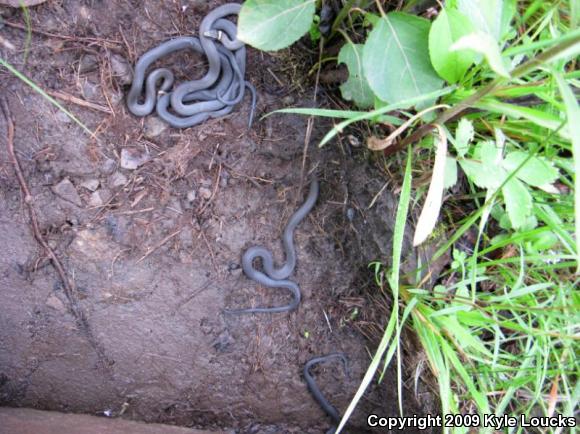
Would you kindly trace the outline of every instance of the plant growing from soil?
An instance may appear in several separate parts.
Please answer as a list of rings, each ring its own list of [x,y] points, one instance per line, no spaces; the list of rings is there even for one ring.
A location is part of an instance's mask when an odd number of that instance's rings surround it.
[[[580,393],[577,383],[578,323],[578,277],[580,270],[580,158],[580,111],[577,98],[578,86],[577,56],[580,52],[579,4],[577,0],[544,2],[540,0],[450,0],[425,10],[419,1],[391,2],[343,0],[328,31],[310,31],[322,18],[325,6],[314,0],[246,0],[240,13],[239,38],[261,50],[278,50],[289,46],[308,32],[311,38],[322,37],[321,48],[342,37],[343,41],[336,62],[347,66],[348,80],[339,87],[342,97],[364,111],[288,108],[278,112],[335,118],[340,120],[319,144],[325,145],[355,122],[368,122],[373,132],[367,139],[369,149],[381,152],[384,165],[400,151],[407,151],[390,266],[374,263],[377,285],[391,288],[393,308],[381,341],[359,389],[345,413],[337,432],[340,432],[382,363],[379,381],[395,355],[399,382],[399,405],[402,413],[401,331],[408,324],[418,336],[439,388],[442,414],[457,413],[512,415],[574,416]],[[401,270],[403,236],[412,206],[423,202],[415,230],[414,246],[433,240],[433,233],[442,228],[446,235],[433,260],[450,250],[453,258],[433,289],[408,279]],[[412,183],[413,171],[431,172],[431,182]],[[445,431],[466,432],[468,428],[446,426]],[[332,58],[322,51],[319,66]],[[474,232],[472,243],[459,242]],[[383,137],[384,123],[390,131]]]

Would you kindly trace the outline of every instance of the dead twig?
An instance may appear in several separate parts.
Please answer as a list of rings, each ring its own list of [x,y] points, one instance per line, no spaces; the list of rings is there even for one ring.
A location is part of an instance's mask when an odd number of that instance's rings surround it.
[[[25,31],[27,31],[47,37],[60,39],[79,42],[97,43],[115,45],[123,45],[120,41],[108,39],[89,37],[84,37],[65,35],[61,35],[43,31],[34,28],[30,28],[22,24],[8,21],[3,21],[3,24],[9,27]]]
[[[25,178],[19,161],[16,155],[14,145],[15,127],[11,112],[6,97],[0,98],[0,107],[6,122],[7,134],[6,138],[7,142],[7,149],[10,161],[14,168],[18,181],[20,187],[24,195],[24,201],[27,207],[34,237],[38,243],[45,251],[47,255],[50,259],[60,278],[69,307],[71,313],[77,322],[81,330],[85,335],[91,345],[96,352],[100,362],[106,362],[107,360],[103,350],[98,344],[92,333],[87,319],[77,302],[75,292],[63,266],[54,251],[47,242],[42,234],[38,221],[38,217],[33,204],[33,198]]]
[[[49,95],[61,100],[68,102],[87,108],[102,112],[108,114],[113,114],[113,112],[107,107],[93,103],[87,101],[71,95],[56,91],[46,91]]]
[[[173,233],[164,238],[162,241],[152,248],[149,249],[144,256],[143,256],[135,263],[138,264],[144,260],[154,252],[157,250],[174,237],[179,234],[182,230],[181,228]]]

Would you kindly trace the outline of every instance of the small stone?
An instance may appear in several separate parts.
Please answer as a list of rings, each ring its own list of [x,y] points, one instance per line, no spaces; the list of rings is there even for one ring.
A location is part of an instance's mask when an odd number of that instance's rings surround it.
[[[153,138],[158,136],[168,128],[168,125],[162,120],[158,117],[154,116],[149,116],[145,121],[144,129],[143,131],[145,136],[149,138]]]
[[[89,205],[92,207],[98,207],[102,206],[111,198],[111,194],[109,190],[105,189],[101,189],[92,193],[89,200]]]
[[[82,57],[79,64],[79,73],[83,74],[86,73],[91,72],[97,69],[98,63],[98,61],[97,56],[91,54],[87,54]]]
[[[120,164],[122,168],[130,170],[135,170],[149,160],[149,154],[138,149],[123,148],[121,151],[121,160]]]
[[[97,98],[99,94],[99,87],[97,84],[87,81],[81,85],[81,89],[83,97],[88,100],[93,100]]]
[[[119,83],[123,85],[127,85],[131,84],[133,77],[133,72],[131,67],[127,60],[121,56],[114,53],[111,57],[111,68],[114,75],[117,79]]]
[[[289,95],[283,98],[282,97],[282,101],[283,105],[288,106],[294,104],[295,100],[295,98],[291,95]]]
[[[107,175],[112,174],[116,167],[116,163],[114,159],[106,158],[102,164],[100,168],[101,173],[102,173]]]
[[[117,171],[110,176],[109,181],[109,186],[113,188],[124,186],[128,181],[127,177],[122,173]]]
[[[188,192],[186,196],[188,202],[190,203],[194,202],[197,196],[197,194],[195,190],[192,190]]]
[[[205,187],[201,187],[199,190],[200,195],[203,199],[207,200],[212,197],[212,193],[211,189]]]
[[[97,179],[89,179],[84,181],[79,185],[82,187],[88,190],[93,192],[97,190],[101,182]]]
[[[82,202],[80,197],[75,187],[69,179],[65,178],[60,182],[52,188],[53,192],[58,196],[65,200],[78,206],[82,206]]]
[[[46,303],[46,305],[56,310],[61,312],[66,310],[66,308],[64,304],[56,295],[52,294],[47,298]]]

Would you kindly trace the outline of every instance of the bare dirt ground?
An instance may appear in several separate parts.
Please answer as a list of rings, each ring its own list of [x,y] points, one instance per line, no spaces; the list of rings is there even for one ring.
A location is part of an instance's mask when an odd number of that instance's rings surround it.
[[[388,261],[396,203],[390,189],[383,189],[385,177],[363,150],[338,142],[319,150],[315,145],[329,125],[317,120],[305,157],[306,118],[284,115],[259,117],[280,107],[313,105],[311,85],[294,81],[290,58],[249,50],[249,80],[259,89],[258,121],[248,130],[248,100],[229,116],[184,131],[162,127],[154,118],[138,119],[127,113],[123,99],[128,83],[124,61],[132,64],[141,53],[172,36],[187,34],[219,1],[180,1],[79,0],[48,2],[30,10],[32,37],[27,51],[23,12],[0,8],[7,21],[0,33],[18,49],[3,51],[2,56],[55,96],[97,135],[92,137],[5,69],[0,70],[0,94],[7,96],[16,126],[15,144],[44,236],[59,257],[74,288],[76,303],[88,320],[85,328],[73,317],[58,274],[32,235],[27,209],[6,148],[6,123],[0,121],[0,404],[109,416],[203,428],[228,428],[243,433],[322,433],[330,422],[308,393],[300,371],[306,361],[314,356],[342,350],[350,360],[350,376],[333,364],[316,369],[320,387],[340,410],[345,409],[358,386],[377,342],[364,338],[385,321],[388,311],[367,264],[372,260]],[[287,220],[305,196],[310,171],[318,173],[322,191],[315,209],[296,231],[298,265],[294,277],[303,290],[303,301],[296,313],[273,315],[224,315],[223,309],[286,302],[283,292],[261,288],[242,274],[240,263],[242,251],[251,245],[266,244],[282,259],[279,237]],[[380,385],[373,385],[354,415],[349,433],[365,432],[366,414],[397,415],[396,375],[389,371]],[[421,383],[416,396],[411,376],[404,388],[406,413],[424,414],[436,410],[432,395]],[[203,73],[203,58],[182,54],[171,57],[171,68],[191,78]],[[140,160],[137,169],[121,168],[122,156]],[[407,358],[406,373],[413,373],[415,360]],[[372,209],[368,205],[382,189]]]

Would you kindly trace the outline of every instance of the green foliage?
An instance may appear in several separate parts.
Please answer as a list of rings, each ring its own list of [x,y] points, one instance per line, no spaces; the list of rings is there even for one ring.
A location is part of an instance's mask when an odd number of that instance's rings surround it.
[[[468,150],[466,146],[466,137],[468,142],[472,127],[470,122],[464,119],[457,130],[455,142],[458,153],[458,162],[469,179],[480,188],[493,191],[500,189],[503,196],[511,226],[516,229],[521,228],[528,224],[532,215],[532,194],[529,187],[541,187],[548,188],[559,176],[558,170],[544,158],[534,156],[524,151],[517,151],[509,152],[504,156],[504,148],[492,141],[485,141],[477,143],[473,148],[473,158],[464,158]]]
[[[315,0],[246,0],[239,15],[238,30],[238,38],[246,43],[262,50],[273,51],[287,47],[297,40],[309,30],[313,21],[315,12]]]
[[[577,385],[578,321],[580,258],[580,149],[580,110],[577,97],[579,84],[576,58],[580,53],[580,30],[578,26],[579,0],[546,2],[539,0],[447,0],[432,22],[406,13],[377,10],[372,2],[360,2],[348,15],[348,24],[334,32],[346,38],[337,61],[347,65],[350,79],[341,86],[342,97],[369,111],[292,108],[280,112],[341,118],[320,142],[326,144],[355,122],[387,122],[400,128],[401,143],[392,143],[401,151],[436,130],[439,141],[425,140],[414,155],[409,148],[406,166],[399,177],[404,182],[396,220],[392,268],[375,267],[377,285],[392,292],[392,312],[377,352],[339,427],[339,433],[383,362],[380,380],[393,359],[397,361],[399,401],[403,392],[399,332],[406,323],[415,331],[438,383],[442,413],[470,412],[504,414],[561,414],[572,417],[580,399],[580,389]],[[439,215],[446,218],[437,231],[446,231],[432,261],[451,251],[453,257],[434,289],[403,285],[401,241],[412,205],[423,203],[428,219],[419,218],[414,241],[426,239]],[[409,120],[415,107],[423,108],[436,103],[450,107],[433,118],[420,117],[424,123],[417,130]],[[410,183],[412,171],[431,174],[429,189],[421,181],[417,187]],[[457,248],[459,240],[472,238],[472,229],[478,235],[466,251]],[[406,2],[403,11],[411,11],[414,2]],[[389,169],[400,166],[398,159]]]
[[[428,41],[430,24],[427,20],[403,13],[391,13],[382,18],[371,32],[365,44],[363,56],[363,64],[366,77],[372,90],[380,100],[390,103],[394,103],[407,99],[425,94],[440,88],[443,81],[438,77],[429,60]]]
[[[437,73],[449,83],[456,83],[464,76],[468,69],[475,62],[475,56],[469,51],[450,51],[451,46],[461,38],[473,32],[473,27],[469,19],[458,11],[454,9],[447,10],[443,9],[437,18],[433,23],[429,35],[429,51],[432,64]]]
[[[373,106],[374,102],[374,95],[367,82],[364,76],[362,59],[363,49],[363,44],[353,44],[350,41],[340,49],[337,64],[346,64],[349,72],[349,79],[344,83],[340,87],[342,97],[349,101],[353,101],[359,108],[368,108]]]

